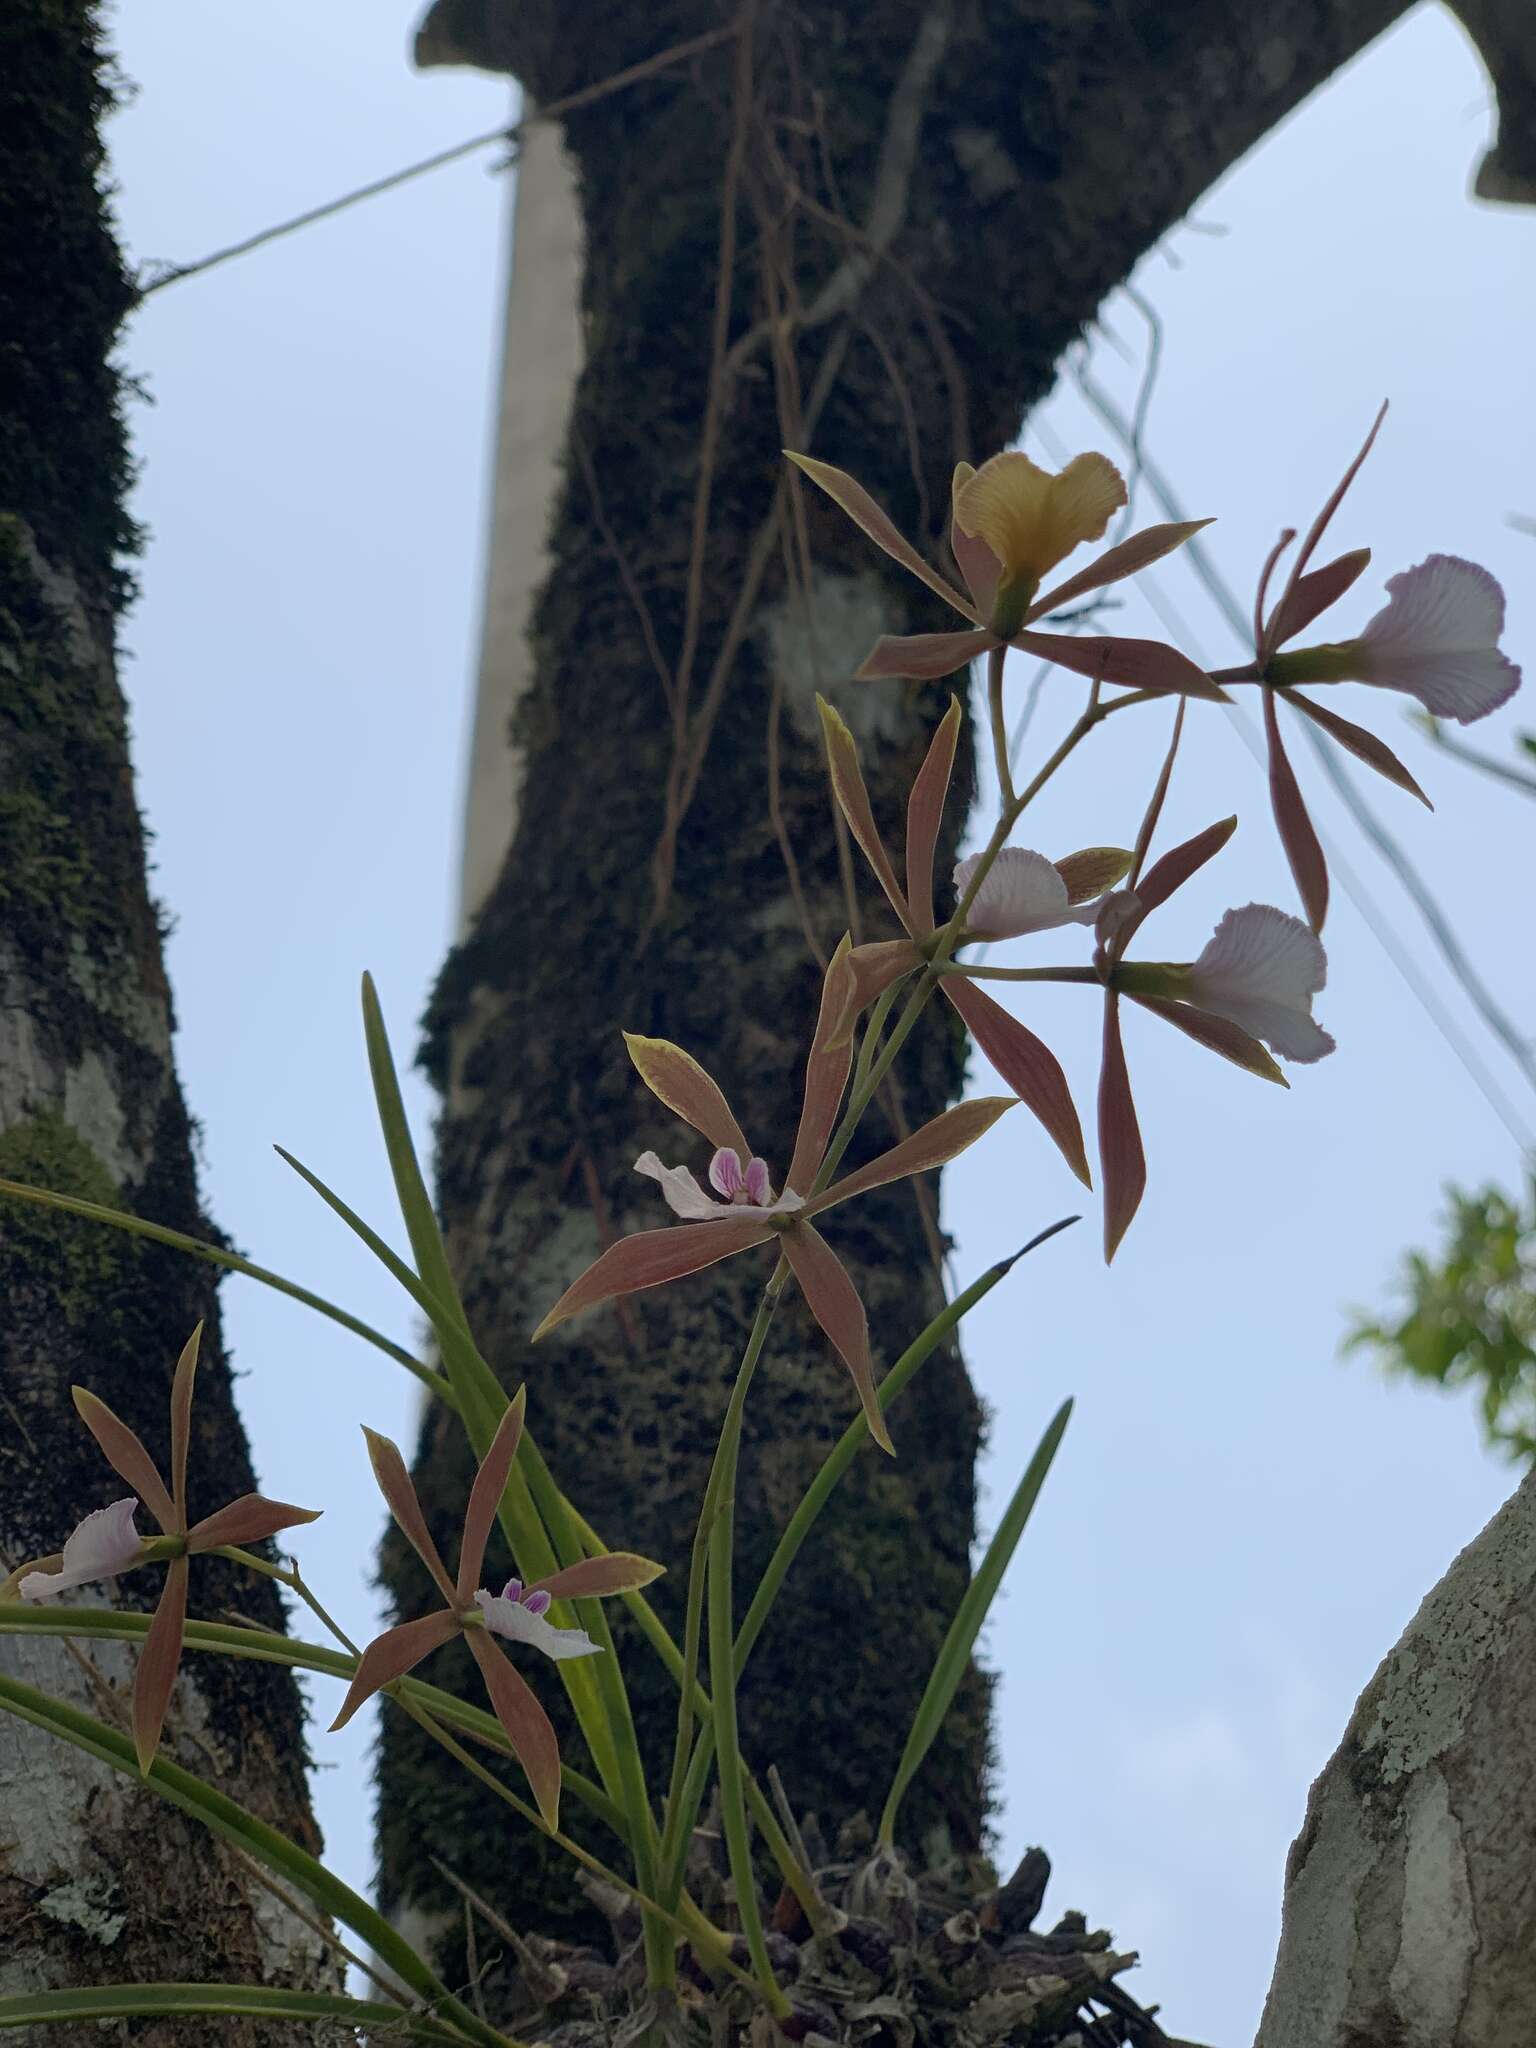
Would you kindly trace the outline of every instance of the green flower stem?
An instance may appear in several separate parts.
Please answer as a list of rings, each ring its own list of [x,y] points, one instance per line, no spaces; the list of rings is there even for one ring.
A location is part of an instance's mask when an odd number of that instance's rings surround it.
[[[991,968],[948,962],[938,971],[943,975],[972,979],[1023,982],[1042,982],[1102,986],[1102,979],[1093,967]]]
[[[335,1640],[355,1659],[362,1653],[320,1603],[304,1581],[295,1562],[287,1568],[275,1565],[238,1546],[216,1546],[211,1554],[225,1557],[261,1575],[269,1577],[287,1587],[308,1606]]]
[[[735,1672],[738,1684],[785,1579],[814,1524],[843,1475],[868,1440],[868,1425],[862,1413],[849,1425],[826,1459],[789,1521],[768,1564],[737,1635],[734,1649]],[[934,1350],[947,1338],[966,1314],[1005,1277],[1019,1258],[1067,1225],[1065,1219],[1005,1260],[989,1268],[936,1316],[880,1382],[876,1397],[883,1411],[893,1403]]]
[[[1015,801],[1003,693],[1003,679],[1007,644],[998,642],[989,649],[987,660],[988,702],[995,771],[1005,807]]]
[[[786,2016],[791,2008],[771,1969],[758,1903],[744,1799],[736,1708],[732,1579],[736,1473],[746,1395],[790,1268],[782,1256],[764,1291],[729,1402],[705,1503],[708,1532],[707,1608],[710,1679],[722,1825],[743,1934],[769,2010],[777,2019]],[[685,1682],[683,1697],[691,1703],[691,1693]]]

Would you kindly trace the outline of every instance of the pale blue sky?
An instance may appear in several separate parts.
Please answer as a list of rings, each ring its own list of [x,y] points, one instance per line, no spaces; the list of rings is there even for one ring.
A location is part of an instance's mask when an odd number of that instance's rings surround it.
[[[1078,1905],[1145,1956],[1137,1985],[1176,2030],[1227,2048],[1250,2038],[1273,1955],[1284,1852],[1354,1698],[1431,1582],[1509,1490],[1511,1475],[1480,1452],[1469,1405],[1382,1384],[1336,1354],[1348,1304],[1378,1299],[1403,1245],[1429,1236],[1443,1181],[1516,1177],[1518,1152],[1341,894],[1329,926],[1330,986],[1316,1007],[1341,1049],[1282,1095],[1138,1015],[1127,1039],[1153,1176],[1143,1213],[1106,1278],[1093,1215],[994,1294],[971,1324],[967,1354],[995,1416],[983,1516],[996,1511],[1056,1402],[1077,1395],[1075,1422],[1016,1566],[1049,1600],[1004,1599],[987,1639],[999,1670],[1003,1858],[1039,1840],[1057,1861],[1051,1905]],[[243,1248],[410,1339],[409,1311],[269,1149],[282,1141],[386,1227],[392,1210],[362,1062],[355,982],[373,969],[403,1054],[448,937],[477,611],[509,184],[487,154],[152,299],[129,328],[125,356],[155,400],[135,413],[146,592],[126,631],[138,769],[172,938],[182,1080],[203,1128],[210,1207]],[[1535,548],[1504,517],[1536,510],[1528,341],[1536,309],[1536,213],[1480,207],[1465,192],[1489,125],[1486,81],[1458,28],[1426,6],[1296,115],[1197,210],[1221,235],[1178,230],[1138,275],[1168,325],[1147,445],[1195,512],[1219,514],[1211,548],[1243,600],[1276,527],[1306,522],[1388,395],[1390,421],[1336,528],[1340,545],[1371,544],[1376,563],[1336,617],[1343,632],[1377,607],[1381,578],[1439,548],[1486,561],[1510,591],[1510,651],[1536,660]],[[505,118],[505,82],[408,70],[408,27],[352,0],[318,14],[289,0],[253,15],[125,11],[116,28],[139,98],[110,131],[122,226],[133,259],[186,259]],[[371,1627],[377,1510],[356,1423],[410,1437],[413,1388],[384,1361],[290,1305],[233,1282],[224,1298],[262,1481],[329,1510],[301,1547],[313,1579],[355,1631]],[[1354,690],[1338,704],[1395,740],[1437,801],[1434,818],[1374,779],[1365,794],[1412,849],[1508,1007],[1536,1019],[1529,921],[1514,879],[1529,873],[1530,809],[1427,752],[1390,696]],[[1238,839],[1159,919],[1158,951],[1191,956],[1229,903],[1292,900],[1256,770],[1220,711],[1199,713],[1168,806],[1170,837],[1238,809]],[[965,1279],[1076,1201],[1050,1149],[1016,1119],[950,1172],[946,1212]],[[1044,799],[1024,841],[1054,852],[1134,830],[1163,721],[1119,727]],[[371,1857],[363,1721],[319,1741],[318,1802],[337,1866],[366,1883]],[[1444,981],[1413,916],[1326,796],[1300,744],[1294,757],[1319,811],[1434,981]],[[1098,1015],[1088,991],[1062,989],[1032,1009],[1091,1105]],[[1214,661],[1234,645],[1182,566],[1158,579]],[[1065,384],[1044,419],[1069,448],[1111,446]],[[1138,367],[1101,342],[1094,368],[1128,403]],[[1105,315],[1134,358],[1141,322],[1120,300]],[[1049,691],[1028,745],[1043,752],[1057,718]],[[1477,732],[1497,746],[1522,706]]]

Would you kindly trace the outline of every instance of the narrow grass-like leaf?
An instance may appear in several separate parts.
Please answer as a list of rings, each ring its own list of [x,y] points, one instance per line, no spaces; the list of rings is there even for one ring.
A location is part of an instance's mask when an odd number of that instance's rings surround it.
[[[325,1913],[352,1930],[407,1987],[458,2028],[461,2037],[489,2048],[505,2048],[506,2037],[481,2021],[448,1990],[383,1915],[314,1858],[232,1800],[163,1757],[155,1759],[146,1778],[157,1794],[223,1839],[231,1841],[288,1882]],[[20,1681],[0,1673],[0,1709],[67,1742],[127,1776],[140,1776],[133,1744],[118,1731]]]
[[[0,1195],[110,1226],[179,1251],[201,1261],[254,1280],[310,1308],[358,1336],[409,1371],[434,1393],[453,1406],[457,1404],[446,1380],[403,1347],[337,1305],[277,1273],[253,1263],[226,1248],[109,1207],[22,1183],[0,1179]]]
[[[38,1992],[0,1997],[0,2029],[45,2023],[158,2016],[209,2015],[321,2021],[332,2020],[358,2027],[370,2027],[388,2035],[441,2044],[461,2044],[467,2036],[404,2006],[340,1995],[250,1984],[157,1982]]]
[[[420,1169],[405,1110],[381,1008],[371,975],[364,973],[361,992],[366,1044],[377,1110],[397,1195],[418,1271],[426,1286],[456,1319],[467,1336],[470,1332],[431,1199]]]
[[[1036,1501],[1066,1427],[1074,1403],[1069,1398],[1053,1418],[1019,1484],[952,1621],[915,1716],[880,1820],[879,1841],[891,1847],[901,1801],[943,1722],[967,1668],[972,1649]]]
[[[735,1668],[738,1682],[789,1571],[832,1493],[869,1437],[868,1428],[862,1416],[848,1426],[807,1489],[778,1542],[738,1631],[735,1647]],[[988,1269],[935,1317],[886,1374],[876,1393],[881,1409],[889,1407],[932,1353],[949,1337],[968,1312],[1002,1280],[1019,1260],[1079,1219],[1071,1216],[1047,1228],[1013,1255]]]

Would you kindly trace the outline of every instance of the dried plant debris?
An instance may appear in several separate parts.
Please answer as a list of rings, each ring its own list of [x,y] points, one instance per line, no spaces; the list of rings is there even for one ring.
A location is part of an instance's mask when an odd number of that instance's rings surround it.
[[[1171,2036],[1117,1981],[1138,1960],[1077,1912],[1067,1911],[1047,1930],[1036,1926],[1051,1871],[1045,1851],[1032,1847],[1002,1886],[985,1858],[955,1856],[943,1840],[931,1842],[925,1868],[877,1844],[863,1816],[842,1827],[831,1852],[813,1816],[797,1828],[821,1907],[819,1933],[791,1891],[778,1897],[767,1938],[773,1965],[794,2006],[781,2031],[813,2048],[1196,2048]],[[519,2038],[559,2048],[639,2048],[642,2041],[673,2048],[772,2048],[779,2031],[744,1991],[713,1981],[694,1955],[686,1956],[675,2001],[646,1991],[638,1912],[631,1896],[587,1879],[585,1889],[610,1923],[610,1952],[513,1934],[499,1921],[479,1946],[487,1964],[479,1988],[492,2015]],[[689,1869],[690,1895],[719,1927],[733,1924],[730,1883],[716,1833],[708,1821],[696,1833]],[[748,1963],[744,1941],[735,1960]]]

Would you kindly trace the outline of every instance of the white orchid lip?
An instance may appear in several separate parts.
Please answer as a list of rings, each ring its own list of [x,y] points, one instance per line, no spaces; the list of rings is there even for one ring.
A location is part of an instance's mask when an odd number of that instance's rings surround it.
[[[127,1497],[86,1516],[65,1542],[60,1558],[61,1568],[55,1572],[34,1571],[21,1578],[16,1589],[23,1600],[34,1601],[48,1598],[99,1580],[118,1576],[139,1561],[143,1543],[133,1523],[140,1504],[135,1497]]]
[[[1334,1051],[1336,1041],[1312,1019],[1312,999],[1326,984],[1326,953],[1309,925],[1271,905],[1252,904],[1226,912],[1199,958],[1184,971],[1182,995],[1195,1006],[1225,1018],[1268,1045],[1279,1057],[1308,1064]]]
[[[997,855],[964,915],[967,930],[985,939],[1002,939],[1055,928],[1071,923],[1093,924],[1098,908],[1097,902],[1071,906],[1067,884],[1053,862],[1034,850],[1004,846]],[[982,857],[973,854],[956,864],[953,877],[957,899],[963,899]]]
[[[1276,684],[1360,682],[1413,695],[1433,717],[1473,723],[1503,706],[1521,685],[1522,671],[1498,646],[1506,615],[1503,589],[1490,572],[1469,560],[1437,553],[1387,580],[1388,603],[1370,619],[1357,640],[1289,651],[1271,657],[1265,673]]]
[[[497,1596],[484,1589],[475,1591],[474,1598],[490,1631],[506,1639],[528,1644],[556,1661],[600,1653],[601,1648],[580,1628],[560,1628],[549,1622],[542,1611],[529,1603],[538,1601],[538,1594],[508,1597],[507,1592]]]
[[[634,1171],[658,1182],[668,1205],[676,1215],[690,1221],[736,1220],[748,1215],[776,1216],[790,1213],[804,1207],[803,1198],[788,1188],[775,1200],[764,1161],[754,1158],[744,1167],[736,1152],[723,1148],[715,1153],[708,1172],[712,1184],[723,1192],[734,1190],[726,1200],[717,1200],[703,1190],[690,1168],[666,1165],[652,1149],[643,1153],[634,1161]]]

